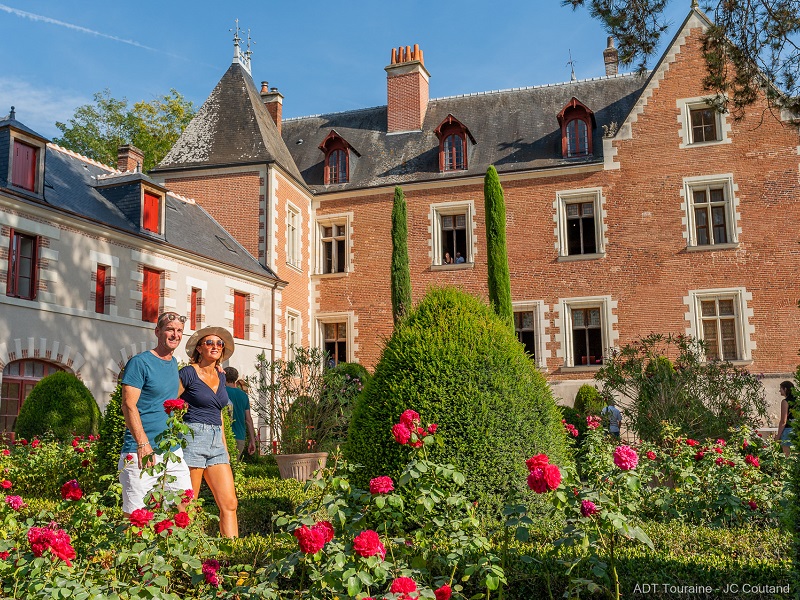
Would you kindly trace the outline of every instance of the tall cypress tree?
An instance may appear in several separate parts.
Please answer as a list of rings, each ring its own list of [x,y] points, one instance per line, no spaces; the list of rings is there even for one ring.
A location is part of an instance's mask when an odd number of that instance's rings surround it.
[[[484,182],[484,190],[487,249],[488,275],[488,289],[490,303],[493,309],[510,327],[514,327],[506,237],[506,217],[504,197],[498,174],[494,166],[490,166],[487,171]]]
[[[412,293],[408,251],[407,228],[407,209],[404,195],[401,187],[397,186],[395,190],[392,215],[392,247],[391,270],[391,287],[392,307],[394,323],[397,324],[410,310],[412,306]]]

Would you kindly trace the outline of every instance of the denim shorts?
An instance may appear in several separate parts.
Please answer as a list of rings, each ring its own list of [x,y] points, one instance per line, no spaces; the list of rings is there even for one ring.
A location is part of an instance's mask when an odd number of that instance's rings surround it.
[[[791,447],[790,437],[792,433],[792,427],[784,427],[781,437],[781,446],[786,447]]]
[[[221,426],[198,423],[185,423],[192,433],[187,434],[186,439],[187,445],[184,451],[184,459],[189,468],[205,468],[220,464],[226,464],[230,462],[224,434]]]

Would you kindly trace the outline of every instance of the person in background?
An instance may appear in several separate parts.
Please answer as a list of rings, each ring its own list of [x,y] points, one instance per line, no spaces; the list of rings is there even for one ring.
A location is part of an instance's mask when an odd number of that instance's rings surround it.
[[[620,431],[622,416],[620,410],[615,405],[615,401],[613,397],[610,397],[607,401],[607,406],[602,409],[601,413],[601,417],[608,418],[608,433],[613,437],[620,439]]]
[[[211,491],[219,509],[219,530],[222,537],[238,537],[238,526],[237,515],[238,503],[223,426],[221,411],[229,404],[225,376],[219,369],[221,363],[234,353],[234,341],[230,332],[221,327],[206,327],[195,332],[186,344],[186,352],[191,358],[190,364],[179,371],[181,398],[188,403],[188,409],[183,421],[190,431],[186,438],[187,443],[184,453],[195,497],[199,495],[201,483],[205,480]]]
[[[795,388],[792,382],[788,381],[782,381],[779,387],[780,393],[782,397],[781,404],[781,413],[775,440],[780,441],[785,456],[789,458],[791,445],[790,438],[794,427],[793,420],[793,412],[796,407],[794,394]]]
[[[128,517],[134,510],[145,507],[145,499],[158,482],[158,475],[149,475],[142,470],[162,461],[160,455],[153,447],[157,435],[167,429],[167,417],[163,404],[166,400],[175,399],[179,393],[178,364],[173,354],[180,344],[186,318],[172,311],[158,315],[154,332],[158,341],[154,349],[133,356],[125,367],[122,378],[122,410],[126,427],[119,464],[119,477],[122,488],[123,513]],[[186,462],[169,462],[166,473],[175,479],[166,483],[169,490],[180,492],[193,488]],[[178,457],[184,455],[179,447],[173,450]]]
[[[237,458],[241,457],[246,445],[248,454],[253,455],[256,449],[256,438],[254,426],[251,414],[249,398],[244,389],[244,382],[240,382],[238,370],[233,367],[228,367],[224,369],[226,380],[227,392],[233,408],[233,416],[232,427],[238,451]]]
[[[444,252],[444,257],[442,261],[442,264],[452,264],[453,260],[449,252]]]
[[[455,263],[458,264],[465,263],[465,259],[461,254],[460,252],[456,252],[455,259]]]

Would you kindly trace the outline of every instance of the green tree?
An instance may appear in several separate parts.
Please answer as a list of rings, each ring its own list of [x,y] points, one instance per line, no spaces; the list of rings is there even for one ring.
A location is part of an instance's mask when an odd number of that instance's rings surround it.
[[[392,214],[392,247],[391,270],[391,291],[393,318],[395,325],[412,309],[412,293],[409,263],[407,232],[407,209],[404,194],[401,187],[397,186],[395,189]]]
[[[506,239],[506,217],[504,197],[498,174],[494,166],[490,166],[485,176],[484,185],[485,216],[486,228],[488,273],[488,289],[490,304],[499,317],[513,328],[514,324]]]
[[[79,106],[68,123],[56,122],[56,126],[63,135],[54,139],[55,143],[108,165],[116,165],[118,147],[129,143],[142,150],[145,156],[143,170],[147,171],[155,166],[166,154],[196,113],[193,103],[185,99],[180,93],[173,89],[168,94],[157,97],[151,101],[140,101],[129,107],[127,98],[119,100],[112,97],[109,89],[94,94],[92,103]]]
[[[707,69],[704,85],[715,96],[718,109],[728,110],[736,117],[742,117],[744,108],[753,104],[763,91],[772,105],[798,111],[800,105],[800,0],[705,0],[700,7],[707,13],[714,24],[708,31],[704,43],[704,51]],[[562,0],[562,4],[576,9],[587,5],[591,15],[604,23],[607,30],[618,42],[621,63],[627,65],[635,63],[644,70],[669,26],[663,14],[670,0]]]

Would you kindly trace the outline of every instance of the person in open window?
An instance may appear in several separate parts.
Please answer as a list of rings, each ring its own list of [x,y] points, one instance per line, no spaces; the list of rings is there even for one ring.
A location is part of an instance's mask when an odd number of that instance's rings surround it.
[[[779,440],[786,457],[789,457],[791,444],[790,439],[794,426],[793,421],[793,412],[796,407],[795,398],[795,388],[792,382],[788,381],[783,381],[779,387],[780,393],[782,397],[781,404],[781,413],[775,440]]]
[[[461,254],[460,252],[456,252],[455,259],[455,263],[458,264],[465,263],[465,259]]]
[[[449,252],[445,252],[444,257],[442,261],[442,264],[452,264],[453,260]]]
[[[219,508],[219,526],[221,537],[238,537],[237,508],[238,504],[222,420],[221,412],[229,403],[225,373],[219,369],[221,363],[233,354],[234,342],[232,334],[223,327],[206,327],[194,333],[186,345],[186,352],[191,358],[191,363],[180,370],[180,397],[189,404],[184,420],[190,431],[184,453],[184,459],[188,467],[195,498],[199,494],[201,483],[204,478]]]

